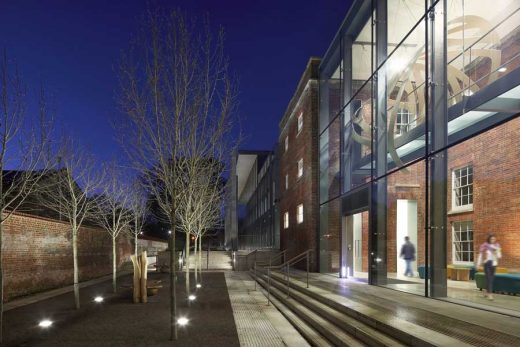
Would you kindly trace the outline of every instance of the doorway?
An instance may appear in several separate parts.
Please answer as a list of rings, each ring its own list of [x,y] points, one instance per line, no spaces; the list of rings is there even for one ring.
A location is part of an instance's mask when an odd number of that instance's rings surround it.
[[[417,247],[417,201],[413,200],[397,199],[396,233],[397,252],[396,253],[397,275],[400,276],[405,273],[406,265],[404,260],[400,256],[400,249],[404,242],[404,238],[408,236],[413,244]],[[415,275],[417,273],[417,261],[412,263],[412,269]]]
[[[347,259],[346,264],[347,272],[349,277],[360,277],[364,278],[368,275],[363,273],[363,232],[362,228],[363,218],[363,213],[359,213],[351,215],[344,216],[345,236],[346,243],[344,247],[346,246],[347,254],[346,253]]]

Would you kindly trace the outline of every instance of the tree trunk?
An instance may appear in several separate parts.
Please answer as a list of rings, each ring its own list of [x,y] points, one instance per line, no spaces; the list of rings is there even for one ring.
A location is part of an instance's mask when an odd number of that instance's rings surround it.
[[[117,258],[116,241],[116,237],[113,236],[112,239],[112,245],[113,265],[113,292],[116,293],[117,291]]]
[[[78,260],[77,239],[77,235],[78,231],[77,231],[76,227],[73,227],[72,236],[73,258],[73,267],[74,287],[74,291],[75,305],[76,309],[80,308],[79,285],[79,277]]]
[[[177,340],[178,334],[177,335],[176,313],[177,309],[176,304],[176,266],[175,262],[176,258],[175,250],[176,244],[176,231],[175,227],[176,223],[175,212],[173,212],[170,218],[171,224],[170,252],[170,326],[170,340]]]
[[[194,248],[194,257],[195,261],[194,264],[194,276],[195,284],[199,283],[198,282],[198,278],[197,273],[199,264],[198,257],[198,237],[195,237]]]
[[[135,239],[134,252],[135,256],[137,256],[138,249],[137,245],[138,237],[137,232],[135,235]]]
[[[190,280],[190,259],[190,234],[186,232],[185,249],[185,277],[186,295],[189,296],[190,292],[190,288],[189,284]]]
[[[141,302],[143,303],[147,303],[147,268],[148,264],[147,257],[147,252],[143,251],[140,256],[140,263],[141,269],[140,286]]]
[[[3,294],[4,290],[3,275],[3,254],[2,250],[3,244],[3,216],[4,215],[0,215],[0,220],[1,218],[0,225],[0,344],[2,344],[3,338]],[[0,211],[3,211],[3,208],[0,208]],[[2,214],[2,212],[0,212],[0,214]]]

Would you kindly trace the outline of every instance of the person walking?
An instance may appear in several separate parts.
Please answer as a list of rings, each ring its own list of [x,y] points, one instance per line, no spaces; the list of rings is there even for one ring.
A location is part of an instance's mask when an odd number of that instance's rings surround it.
[[[402,245],[400,255],[405,261],[406,263],[406,270],[404,276],[406,276],[413,277],[414,275],[411,264],[415,259],[415,254],[416,252],[415,247],[411,241],[410,240],[408,236],[406,236],[405,239],[405,243]]]
[[[483,264],[486,282],[485,296],[490,300],[493,300],[493,285],[497,264],[498,266],[498,260],[502,257],[500,245],[497,242],[496,236],[493,234],[489,234],[486,241],[480,246],[478,259],[477,262],[477,269]]]

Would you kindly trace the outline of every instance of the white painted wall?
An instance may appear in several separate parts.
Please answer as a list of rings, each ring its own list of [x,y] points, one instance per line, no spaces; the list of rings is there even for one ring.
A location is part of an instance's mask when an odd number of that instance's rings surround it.
[[[405,261],[400,257],[400,251],[403,244],[405,236],[409,236],[417,251],[417,201],[411,200],[398,199],[397,202],[396,234],[397,250],[396,254],[397,260],[397,274],[402,275],[404,274],[406,267]],[[417,274],[417,262],[414,262],[412,268],[415,274]]]

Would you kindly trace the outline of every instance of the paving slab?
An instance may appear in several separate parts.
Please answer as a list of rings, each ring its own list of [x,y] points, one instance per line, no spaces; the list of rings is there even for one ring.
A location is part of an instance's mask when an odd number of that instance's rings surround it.
[[[271,305],[267,306],[267,300],[261,289],[260,285],[255,288],[254,280],[245,272],[227,272],[226,277],[228,291],[232,307],[241,347],[276,347],[288,346],[301,347],[308,346],[307,342],[276,308]]]

